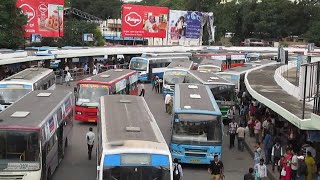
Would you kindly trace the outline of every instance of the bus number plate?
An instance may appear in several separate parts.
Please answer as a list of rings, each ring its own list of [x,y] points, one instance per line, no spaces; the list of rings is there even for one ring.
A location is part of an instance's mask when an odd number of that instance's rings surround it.
[[[199,160],[190,160],[191,163],[199,163],[201,161]]]

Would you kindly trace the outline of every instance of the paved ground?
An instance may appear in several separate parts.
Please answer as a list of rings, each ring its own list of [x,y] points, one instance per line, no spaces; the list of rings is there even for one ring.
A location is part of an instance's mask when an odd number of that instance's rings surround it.
[[[94,127],[94,131],[96,131],[96,125],[85,123],[75,122],[74,125],[72,141],[71,142],[66,153],[65,158],[60,166],[55,173],[53,179],[56,180],[92,180],[96,178],[96,155],[94,154],[92,161],[87,160],[85,134],[90,126]],[[229,150],[228,146],[229,140],[228,136],[224,135],[225,140],[223,146],[223,161],[225,165],[225,174],[227,180],[238,180],[243,179],[243,175],[251,165],[253,167],[253,161],[248,151],[240,152],[238,150],[234,149]],[[149,91],[151,86],[146,85],[146,94],[145,98],[165,138],[168,143],[170,142],[170,116],[164,112],[164,101],[162,96]],[[183,165],[184,176],[184,180],[209,180],[209,175],[207,172],[207,166],[191,165]],[[66,89],[73,90],[73,86],[69,87],[63,86],[58,86],[58,89]]]

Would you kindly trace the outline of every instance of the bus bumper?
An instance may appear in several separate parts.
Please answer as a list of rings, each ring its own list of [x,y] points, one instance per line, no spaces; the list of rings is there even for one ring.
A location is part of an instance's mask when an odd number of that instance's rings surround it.
[[[79,121],[88,122],[97,122],[97,107],[85,107],[75,106],[75,117],[74,115],[75,120]]]
[[[210,162],[214,160],[214,155],[217,154],[221,160],[222,146],[199,146],[183,145],[171,144],[170,147],[171,152],[172,156],[173,159],[177,158],[180,163],[191,164],[210,164]]]
[[[5,179],[12,179],[14,177],[18,179],[29,180],[40,180],[41,178],[41,170],[37,171],[31,171],[19,172],[21,173],[17,172],[2,172],[0,173],[0,177],[4,178]]]

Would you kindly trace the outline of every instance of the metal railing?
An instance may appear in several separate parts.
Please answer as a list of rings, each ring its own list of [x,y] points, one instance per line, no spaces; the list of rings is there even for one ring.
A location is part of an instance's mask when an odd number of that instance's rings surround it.
[[[69,71],[71,75],[72,78],[71,81],[75,81],[80,80],[91,75],[90,72],[91,72],[89,68],[88,68],[86,72],[83,68],[78,68],[77,70],[71,69]],[[57,84],[61,84],[65,83],[65,79],[67,72],[67,71],[63,70],[65,71],[59,72],[61,71],[55,71],[56,78],[56,82]]]

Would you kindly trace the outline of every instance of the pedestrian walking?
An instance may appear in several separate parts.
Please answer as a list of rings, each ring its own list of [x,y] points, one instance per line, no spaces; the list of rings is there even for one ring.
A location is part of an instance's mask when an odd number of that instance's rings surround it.
[[[240,128],[239,126],[236,131],[238,142],[238,150],[243,151],[244,149],[244,145],[245,133],[245,129],[242,124],[241,126],[240,124]]]
[[[305,180],[306,176],[308,175],[308,171],[307,166],[305,162],[305,159],[303,155],[299,155],[301,156],[298,156],[298,165],[297,176],[297,180]]]
[[[216,155],[218,154],[214,155],[214,161],[211,161],[210,165],[209,166],[208,171],[211,175],[210,180],[220,180],[224,178],[224,173],[223,175],[224,167],[222,161],[220,161],[218,155]]]
[[[270,163],[271,159],[271,154],[272,148],[274,144],[273,143],[273,139],[269,132],[270,131],[265,131],[265,136],[263,140],[264,148],[265,158],[265,162],[267,166]]]
[[[169,103],[168,114],[171,115],[172,114],[173,104],[173,97],[171,96]]]
[[[298,164],[299,166],[298,161],[298,156],[296,151],[293,151],[293,154],[291,164],[291,171],[292,169],[291,174],[291,178],[294,180],[298,179],[297,178],[297,176]]]
[[[157,93],[161,93],[162,92],[163,80],[162,79],[158,79],[158,83],[159,89],[158,88],[159,92]]]
[[[254,165],[258,164],[262,158],[262,150],[260,146],[260,142],[259,142],[255,145],[254,158]]]
[[[275,145],[272,148],[272,154],[271,152],[272,162],[273,162],[272,165],[272,170],[273,172],[276,165],[278,170],[280,173],[280,170],[279,163],[278,163],[281,157],[282,155],[283,157],[283,152],[282,147],[279,141],[280,140],[277,140]]]
[[[177,158],[175,158],[173,164],[173,180],[182,180],[183,178],[183,173],[181,165],[179,163]]]
[[[171,97],[170,93],[169,95],[168,93],[165,97],[165,107],[166,113],[169,113],[169,109]]]
[[[234,106],[230,106],[230,107],[227,112],[228,123],[233,122],[231,121],[235,120],[235,111],[233,107]]]
[[[286,153],[284,157],[285,157],[284,165],[281,171],[282,178],[280,179],[283,180],[291,180],[291,164],[292,158],[293,154],[292,156],[291,148],[287,148]]]
[[[254,180],[254,169],[253,168],[249,168],[249,172],[248,173],[244,175],[244,180]]]
[[[254,128],[255,124],[254,120],[250,117],[249,118],[250,120],[248,122],[248,126],[250,134],[250,137],[254,137]]]
[[[70,82],[72,79],[72,77],[69,71],[68,70],[65,78],[66,86],[70,86]]]
[[[93,128],[91,126],[89,129],[89,132],[87,132],[86,137],[87,142],[88,154],[88,159],[91,160],[91,156],[94,143],[95,135],[93,132]]]
[[[255,121],[254,132],[256,143],[260,142],[260,137],[261,127],[261,123],[257,118]]]
[[[152,86],[152,91],[157,88],[155,88],[156,84],[156,79],[157,78],[153,77],[151,82]]]
[[[238,128],[238,124],[236,123],[234,119],[233,118],[232,122],[229,123],[229,129],[228,133],[230,137],[230,143],[229,147],[230,149],[234,147],[234,143],[237,129]]]
[[[315,171],[315,161],[313,157],[311,152],[309,151],[308,150],[305,160],[305,162],[307,166],[307,176],[306,180],[312,180],[314,171]]]
[[[138,96],[143,96],[144,98],[145,92],[145,87],[143,81],[140,86],[141,92],[140,90],[140,95]]]
[[[267,168],[265,164],[264,163],[264,159],[260,159],[260,162],[259,163],[255,165],[255,175],[257,179],[258,180],[267,180]]]
[[[99,74],[98,73],[98,72],[96,67],[94,67],[92,74],[95,75]]]

